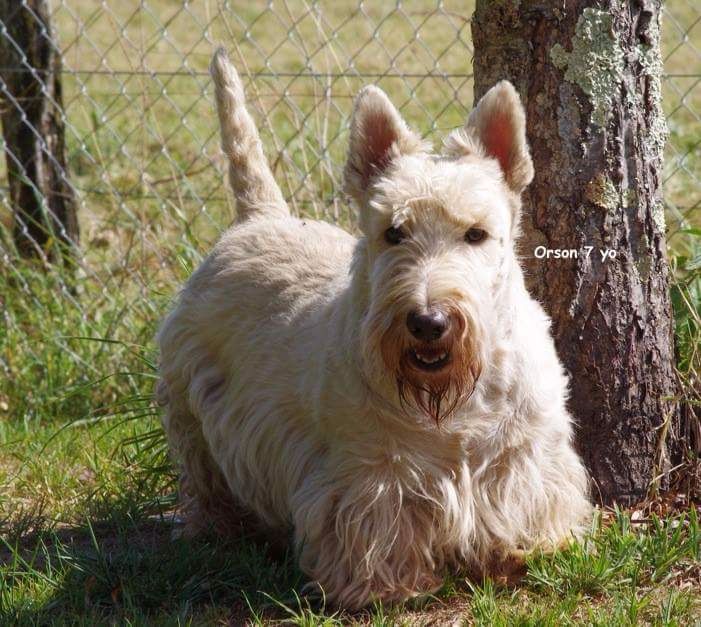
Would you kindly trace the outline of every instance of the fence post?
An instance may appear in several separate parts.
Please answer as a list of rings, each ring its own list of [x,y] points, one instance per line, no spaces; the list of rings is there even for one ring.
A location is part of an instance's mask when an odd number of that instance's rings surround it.
[[[61,83],[61,56],[52,38],[48,0],[0,0],[0,94],[2,101],[1,115],[11,204],[14,215],[13,238],[19,253],[23,256],[37,256],[47,260],[67,259],[78,243],[79,237],[75,193],[70,183],[66,165]]]

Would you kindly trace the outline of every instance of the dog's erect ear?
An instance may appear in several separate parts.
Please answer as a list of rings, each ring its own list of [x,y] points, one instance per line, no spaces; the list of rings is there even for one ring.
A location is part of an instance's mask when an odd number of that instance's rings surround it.
[[[526,137],[526,121],[525,112],[518,93],[509,81],[503,80],[491,88],[479,101],[467,120],[464,128],[451,134],[445,141],[445,153],[454,156],[461,154],[477,154],[494,158],[498,161],[508,185],[515,192],[520,194],[532,180],[534,172]]]
[[[344,173],[345,191],[357,201],[361,202],[372,179],[385,171],[392,160],[401,155],[419,152],[425,148],[419,136],[410,130],[399,113],[382,90],[374,86],[367,86],[359,93],[355,100],[350,129],[350,140],[349,151]]]

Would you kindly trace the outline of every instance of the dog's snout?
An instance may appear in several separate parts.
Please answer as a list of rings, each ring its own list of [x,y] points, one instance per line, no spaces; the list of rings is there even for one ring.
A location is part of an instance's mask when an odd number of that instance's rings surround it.
[[[449,326],[449,318],[441,311],[437,309],[433,309],[426,312],[421,313],[414,311],[410,312],[407,317],[407,325],[412,335],[417,339],[427,342],[438,340],[445,334]]]

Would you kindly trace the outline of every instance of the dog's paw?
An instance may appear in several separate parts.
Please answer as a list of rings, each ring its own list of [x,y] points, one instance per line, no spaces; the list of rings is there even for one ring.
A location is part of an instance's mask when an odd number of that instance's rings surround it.
[[[508,554],[495,558],[490,566],[489,573],[496,583],[499,585],[508,587],[516,585],[520,582],[527,573],[527,566],[526,562],[529,552],[521,550],[512,550]]]

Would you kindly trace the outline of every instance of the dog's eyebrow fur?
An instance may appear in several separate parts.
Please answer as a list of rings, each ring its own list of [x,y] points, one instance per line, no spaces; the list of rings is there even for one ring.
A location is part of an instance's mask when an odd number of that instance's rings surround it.
[[[442,209],[446,215],[447,219],[459,226],[470,228],[477,225],[481,225],[487,227],[491,226],[494,221],[491,217],[493,210],[488,207],[480,205],[473,205],[469,207],[469,212],[458,207],[446,205],[442,205]]]
[[[409,219],[416,208],[414,204],[431,203],[436,202],[436,198],[429,195],[423,195],[410,198],[398,205],[393,206],[392,211],[392,226],[396,228],[400,226]]]
[[[392,211],[391,223],[393,227],[398,228],[412,217],[418,209],[428,208],[434,211],[442,212],[446,220],[452,223],[457,227],[466,229],[481,225],[489,230],[492,225],[489,219],[490,211],[487,207],[470,207],[470,218],[465,217],[464,212],[452,207],[450,203],[435,195],[420,195],[406,200],[399,204],[393,206]]]

